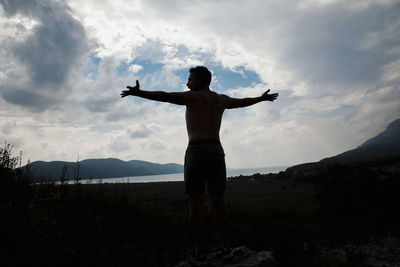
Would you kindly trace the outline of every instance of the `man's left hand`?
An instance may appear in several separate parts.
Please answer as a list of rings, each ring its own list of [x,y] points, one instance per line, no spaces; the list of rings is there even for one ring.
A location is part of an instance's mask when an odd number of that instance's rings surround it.
[[[136,80],[136,86],[132,87],[133,86],[128,86],[126,87],[130,90],[126,90],[122,91],[121,96],[121,98],[125,97],[129,95],[135,95],[139,90],[140,92],[140,87],[139,82],[140,81]]]
[[[277,99],[278,95],[278,93],[270,94],[268,94],[270,90],[269,88],[267,91],[263,93],[261,97],[262,97],[263,100],[267,101],[271,101],[271,102]]]

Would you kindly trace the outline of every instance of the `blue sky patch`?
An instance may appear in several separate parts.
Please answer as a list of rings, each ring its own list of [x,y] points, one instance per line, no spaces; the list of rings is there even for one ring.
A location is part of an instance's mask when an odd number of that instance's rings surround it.
[[[128,70],[129,64],[128,65],[125,61],[121,61],[119,66],[116,69],[118,75],[124,77],[125,77],[129,74]]]
[[[228,69],[223,68],[219,65],[215,66],[211,66],[210,68],[213,72],[213,76],[217,79],[217,83],[213,82],[212,81],[211,86],[218,90],[224,91],[241,87],[246,87],[250,86],[255,83],[261,83],[260,77],[256,72],[240,67],[238,68],[238,72],[235,72]]]
[[[145,60],[135,59],[135,60],[129,63],[130,64],[125,64],[126,68],[131,65],[136,64],[142,66],[143,68],[141,71],[145,73],[154,73],[158,71],[161,71],[164,65],[160,63],[153,62],[149,60]]]
[[[98,74],[100,62],[101,62],[101,58],[97,57],[96,57],[94,53],[90,53],[89,57],[90,61],[86,69],[83,74],[84,77],[87,77],[94,80],[96,79]]]

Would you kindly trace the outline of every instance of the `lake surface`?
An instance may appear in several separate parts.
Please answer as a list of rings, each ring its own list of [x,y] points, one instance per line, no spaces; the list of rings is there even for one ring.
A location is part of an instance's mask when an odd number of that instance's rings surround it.
[[[86,180],[81,180],[81,183],[138,183],[157,182],[180,181],[184,180],[184,173],[177,173],[175,174],[156,175],[140,176],[129,177],[113,178],[109,178]],[[243,175],[244,176],[248,175],[252,175],[256,173],[266,174],[271,173],[277,173],[285,170],[289,166],[282,166],[278,167],[253,168],[243,169],[227,169],[227,177],[231,177]],[[70,183],[74,183],[71,180]]]

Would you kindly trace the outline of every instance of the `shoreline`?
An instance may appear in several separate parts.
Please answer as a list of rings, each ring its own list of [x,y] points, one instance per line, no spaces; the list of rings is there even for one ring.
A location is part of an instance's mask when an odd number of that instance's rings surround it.
[[[184,172],[180,173],[169,174],[153,175],[137,176],[121,177],[109,178],[87,179],[81,179],[78,181],[82,184],[87,184],[110,183],[120,183],[124,184],[131,183],[143,183],[166,182],[175,182],[184,181]],[[228,180],[232,178],[253,176],[258,174],[265,175],[272,173],[273,174],[277,174],[282,171],[286,170],[287,166],[279,166],[275,167],[252,168],[234,169],[227,169],[227,178]],[[69,184],[74,184],[76,180],[72,179],[67,179],[69,180],[64,183]],[[55,183],[60,185],[60,181],[56,180]]]

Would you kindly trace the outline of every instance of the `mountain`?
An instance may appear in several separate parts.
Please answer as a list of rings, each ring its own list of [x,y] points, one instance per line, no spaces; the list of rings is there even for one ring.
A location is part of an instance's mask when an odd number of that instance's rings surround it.
[[[385,131],[373,138],[368,140],[358,147],[359,148],[371,147],[376,145],[383,146],[381,145],[390,146],[394,146],[398,148],[400,145],[400,119],[397,119],[388,125],[387,129]]]
[[[109,158],[107,159],[88,159],[79,162],[79,174],[82,179],[112,178],[122,177],[166,174],[181,173],[183,172],[183,165],[171,163],[167,164],[161,164],[138,160],[124,161],[113,158]],[[78,165],[77,162],[51,161],[53,162],[36,161],[31,164],[31,169],[34,175],[45,178],[49,177],[56,180],[60,179],[63,167],[67,167],[66,177],[73,179],[76,175]]]
[[[299,170],[304,171],[335,164],[342,164],[344,165],[362,163],[361,162],[382,160],[396,157],[400,157],[400,119],[397,119],[389,124],[385,131],[368,140],[356,148],[342,153],[335,156],[323,159],[318,162],[306,163],[294,166],[287,169],[287,171],[295,171]]]

